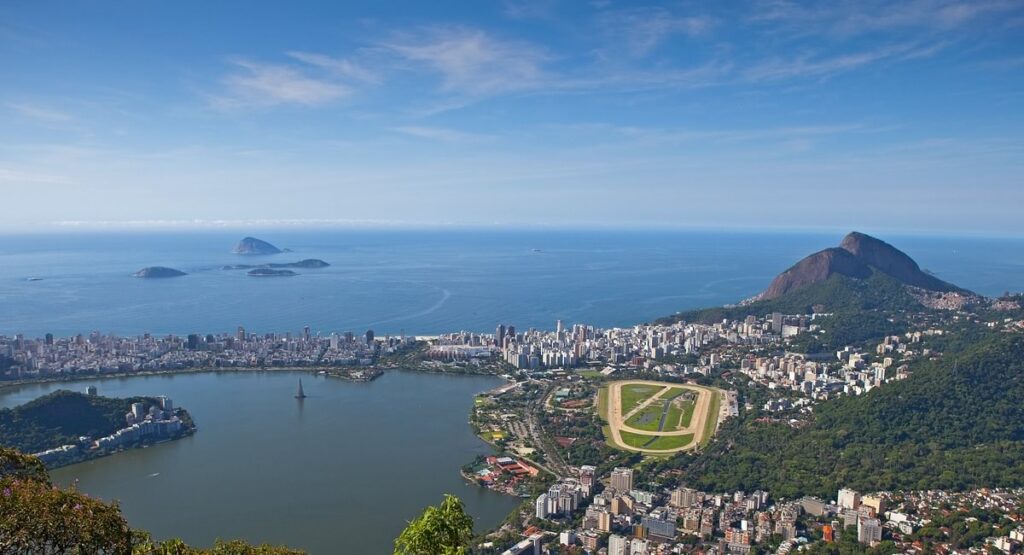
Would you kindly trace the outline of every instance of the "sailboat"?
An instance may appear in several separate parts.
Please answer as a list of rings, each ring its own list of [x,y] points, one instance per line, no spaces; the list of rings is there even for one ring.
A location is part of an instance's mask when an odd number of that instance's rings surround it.
[[[298,387],[297,392],[295,396],[296,399],[303,399],[307,397],[304,393],[301,378],[300,378],[298,382]]]

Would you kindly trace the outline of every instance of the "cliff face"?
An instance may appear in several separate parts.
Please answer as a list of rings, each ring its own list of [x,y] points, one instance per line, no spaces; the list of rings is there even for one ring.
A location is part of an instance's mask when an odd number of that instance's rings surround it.
[[[765,291],[758,296],[758,300],[774,299],[794,290],[826,280],[835,273],[857,279],[867,279],[877,270],[904,284],[931,291],[946,292],[962,292],[966,291],[923,272],[909,256],[885,242],[858,232],[852,232],[843,239],[839,247],[830,248],[810,255],[776,277]]]
[[[905,284],[933,291],[963,291],[959,288],[941,280],[922,271],[914,260],[904,253],[886,242],[859,232],[852,232],[845,237],[839,247],[848,251],[869,265],[897,279]]]
[[[761,294],[760,299],[772,299],[796,289],[824,281],[834,274],[839,274],[862,279],[870,277],[871,269],[862,261],[848,251],[841,248],[829,248],[813,254],[803,259],[792,267],[776,277],[765,291]]]

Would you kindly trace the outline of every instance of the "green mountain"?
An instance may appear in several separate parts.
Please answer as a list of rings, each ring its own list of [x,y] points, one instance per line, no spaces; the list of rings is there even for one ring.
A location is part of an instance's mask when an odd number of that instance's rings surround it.
[[[918,363],[911,378],[883,386],[861,396],[845,397],[817,405],[808,426],[793,428],[784,423],[757,422],[751,416],[728,422],[708,450],[682,462],[685,482],[714,491],[768,489],[776,495],[790,497],[806,494],[832,497],[841,486],[867,491],[894,489],[963,489],[975,487],[1024,487],[1024,335],[996,332],[979,333],[956,340],[940,360]]]
[[[711,323],[725,318],[737,319],[752,315],[762,316],[774,312],[789,314],[827,313],[852,314],[881,310],[892,312],[922,308],[921,293],[957,293],[973,299],[978,297],[969,291],[943,281],[925,272],[908,256],[891,245],[873,237],[853,231],[843,239],[839,247],[828,248],[808,256],[777,276],[762,293],[739,305],[689,311],[659,320],[659,324],[680,321]]]

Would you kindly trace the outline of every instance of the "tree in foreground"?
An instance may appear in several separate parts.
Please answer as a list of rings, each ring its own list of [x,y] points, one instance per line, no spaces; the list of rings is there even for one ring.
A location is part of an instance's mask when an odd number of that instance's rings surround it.
[[[473,519],[466,513],[463,503],[454,495],[447,495],[439,506],[430,506],[418,517],[411,522],[395,541],[395,555],[468,555],[473,533]]]
[[[23,553],[54,555],[265,555],[301,555],[301,551],[265,545],[253,546],[241,541],[218,542],[210,549],[194,549],[177,539],[154,543],[145,532],[133,531],[123,517],[117,504],[92,499],[72,488],[64,489],[53,486],[43,464],[37,458],[21,454],[16,450],[0,447],[0,554]]]

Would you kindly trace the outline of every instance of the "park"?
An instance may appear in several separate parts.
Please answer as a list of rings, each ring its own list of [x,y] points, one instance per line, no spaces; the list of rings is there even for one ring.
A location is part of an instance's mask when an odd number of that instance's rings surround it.
[[[707,443],[716,432],[723,391],[716,388],[691,384],[661,382],[642,380],[626,380],[609,383],[599,391],[598,404],[600,415],[606,422],[605,433],[608,443],[618,449],[664,456],[695,449]]]

